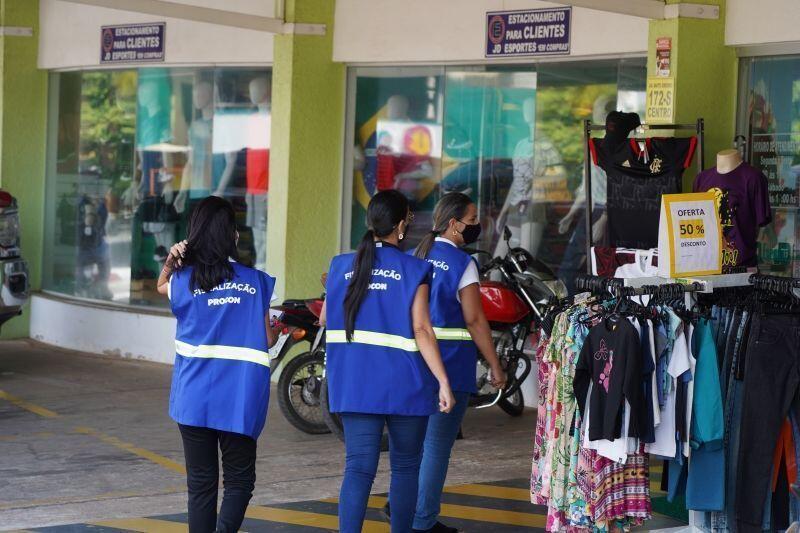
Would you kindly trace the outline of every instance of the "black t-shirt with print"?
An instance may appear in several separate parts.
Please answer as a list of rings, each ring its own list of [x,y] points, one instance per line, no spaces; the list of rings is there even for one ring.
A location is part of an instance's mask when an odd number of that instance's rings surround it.
[[[639,437],[644,424],[642,418],[641,408],[643,404],[642,369],[642,359],[640,337],[634,326],[625,318],[618,317],[614,319],[607,317],[591,329],[584,343],[577,363],[573,380],[573,387],[580,412],[585,413],[589,385],[592,384],[590,401],[589,440],[613,440],[621,436],[623,408],[625,398],[631,406],[630,435]]]
[[[607,208],[609,235],[609,246],[642,249],[657,247],[661,199],[661,195],[680,193],[683,172],[692,163],[697,137],[682,138],[647,138],[643,150],[634,138],[615,146],[606,146],[605,139],[590,139],[590,147],[593,159],[607,174]]]

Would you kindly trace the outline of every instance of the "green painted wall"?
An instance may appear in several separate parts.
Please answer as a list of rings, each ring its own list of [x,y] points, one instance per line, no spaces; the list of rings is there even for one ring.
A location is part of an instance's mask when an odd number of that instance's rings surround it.
[[[716,152],[731,147],[735,131],[736,102],[737,60],[734,49],[724,45],[725,19],[725,0],[704,0],[695,3],[720,5],[720,18],[716,20],[682,18],[650,21],[648,49],[648,76],[655,76],[656,38],[663,37],[672,37],[671,75],[675,80],[675,122],[693,122],[699,117],[705,118],[705,168],[714,166]],[[684,177],[684,190],[690,190],[692,181],[696,172],[687,172]],[[675,0],[668,0],[668,3],[679,3]]]
[[[268,271],[278,278],[277,292],[280,297],[304,298],[318,295],[322,289],[319,283],[320,275],[326,270],[332,256],[338,252],[341,215],[341,167],[344,112],[345,66],[332,62],[334,7],[332,0],[287,0],[286,5],[286,22],[327,24],[326,36],[290,35],[275,35],[273,74],[268,241]]]
[[[45,167],[47,73],[37,69],[39,2],[35,0],[0,0],[0,26],[16,26],[33,28],[33,37],[0,36],[0,186],[15,196],[19,201],[22,232],[22,251],[29,264],[32,288],[39,289],[41,281]],[[25,308],[23,316],[8,321],[2,328],[2,337],[11,338],[28,336],[29,309]]]

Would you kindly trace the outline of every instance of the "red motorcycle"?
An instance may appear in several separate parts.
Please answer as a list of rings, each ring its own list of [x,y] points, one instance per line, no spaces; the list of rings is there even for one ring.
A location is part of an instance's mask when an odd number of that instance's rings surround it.
[[[489,365],[479,353],[477,379],[478,393],[471,398],[471,405],[481,409],[496,404],[511,416],[520,416],[524,409],[524,396],[520,387],[530,373],[538,339],[538,332],[545,307],[554,299],[562,298],[567,295],[566,287],[545,264],[534,258],[526,249],[510,247],[506,256],[493,258],[488,252],[470,250],[478,260],[489,258],[480,268],[482,280],[480,289],[483,309],[491,328],[497,354],[508,375],[508,381],[504,390],[498,391],[492,387],[489,378]],[[503,232],[507,245],[512,235],[507,226]]]
[[[288,300],[270,310],[279,315],[278,322],[282,329],[275,344],[270,350],[271,365],[275,369],[285,359],[277,386],[279,407],[287,420],[298,429],[309,434],[329,433],[329,429],[323,418],[320,400],[321,384],[324,372],[324,332],[318,321],[322,306],[322,298],[303,300]],[[289,359],[287,356],[294,346],[308,342],[309,348]]]

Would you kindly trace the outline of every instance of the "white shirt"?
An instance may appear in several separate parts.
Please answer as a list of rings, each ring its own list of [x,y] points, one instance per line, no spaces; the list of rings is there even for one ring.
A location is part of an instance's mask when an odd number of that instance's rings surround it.
[[[470,261],[459,282],[458,291],[472,284],[481,282],[480,281],[479,273],[477,267],[474,261]],[[448,239],[443,237],[436,237],[435,242],[443,242],[455,247],[456,247],[456,244]],[[460,294],[457,292],[457,299],[460,303]]]
[[[658,275],[658,267],[653,264],[653,258],[658,256],[657,249],[650,249],[646,250],[634,250],[635,261],[632,263],[628,263],[620,266],[616,269],[614,278],[631,278],[654,277]]]
[[[667,395],[665,408],[661,413],[661,422],[655,429],[655,442],[646,446],[646,450],[648,453],[668,458],[674,458],[677,450],[675,419],[676,413],[677,387],[677,379],[685,372],[691,369],[691,363],[682,323],[677,330],[672,353],[667,369],[671,384]]]

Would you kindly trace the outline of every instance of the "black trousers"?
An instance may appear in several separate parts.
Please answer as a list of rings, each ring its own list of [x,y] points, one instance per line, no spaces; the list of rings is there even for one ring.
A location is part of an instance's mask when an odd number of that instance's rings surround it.
[[[788,414],[800,386],[800,315],[763,315],[755,314],[752,320],[745,364],[744,385],[735,505],[739,532],[761,531],[764,504],[772,474],[773,457],[781,427]]]
[[[248,436],[205,428],[179,424],[183,442],[187,475],[189,525],[189,533],[234,533],[238,531],[254,489],[255,479],[256,441]],[[217,502],[219,471],[218,447],[222,453],[223,480],[224,492],[221,508],[217,517]]]

